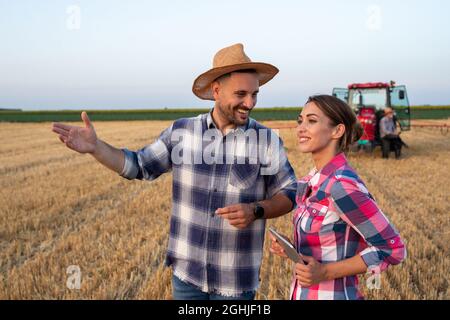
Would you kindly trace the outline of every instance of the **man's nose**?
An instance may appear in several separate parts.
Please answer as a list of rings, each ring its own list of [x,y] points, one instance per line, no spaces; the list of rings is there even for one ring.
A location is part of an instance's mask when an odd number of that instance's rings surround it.
[[[254,97],[251,95],[247,95],[244,100],[243,104],[245,108],[251,109],[255,106],[256,102],[256,97]]]

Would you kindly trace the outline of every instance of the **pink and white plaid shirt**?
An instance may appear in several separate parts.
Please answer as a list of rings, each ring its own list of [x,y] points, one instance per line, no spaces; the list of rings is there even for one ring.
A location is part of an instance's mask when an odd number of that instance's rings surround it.
[[[348,163],[344,153],[340,153],[318,172],[316,168],[298,182],[296,201],[298,206],[293,217],[294,229],[294,240],[297,251],[304,255],[313,256],[319,263],[329,263],[343,260],[359,254],[372,272],[378,273],[384,270],[390,265],[398,264],[407,257],[405,247],[397,231],[377,205],[374,199],[354,170]],[[319,283],[308,287],[303,287],[293,278],[290,294],[291,299],[297,300],[336,299],[364,299],[358,287],[357,275]]]

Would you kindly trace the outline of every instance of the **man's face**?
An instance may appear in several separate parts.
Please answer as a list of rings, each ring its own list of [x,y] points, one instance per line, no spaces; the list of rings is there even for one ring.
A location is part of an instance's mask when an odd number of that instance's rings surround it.
[[[385,115],[389,118],[393,118],[393,109],[392,109],[388,107],[388,108],[385,109]]]
[[[245,125],[247,122],[251,111],[257,103],[257,96],[259,89],[259,79],[257,74],[249,73],[231,73],[231,75],[220,81],[213,84],[213,92],[216,103],[215,106],[217,107],[221,117],[228,120],[232,124],[238,126]]]

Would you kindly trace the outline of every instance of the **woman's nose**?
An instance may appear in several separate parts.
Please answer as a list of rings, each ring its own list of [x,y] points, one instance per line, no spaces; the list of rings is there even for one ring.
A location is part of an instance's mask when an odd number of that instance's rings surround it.
[[[298,122],[296,128],[297,132],[301,133],[299,132],[305,132],[305,126],[303,122],[299,123]]]

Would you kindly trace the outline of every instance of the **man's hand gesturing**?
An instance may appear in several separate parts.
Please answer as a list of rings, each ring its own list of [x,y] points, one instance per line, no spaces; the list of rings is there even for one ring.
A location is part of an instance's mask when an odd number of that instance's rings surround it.
[[[245,228],[256,219],[254,213],[255,204],[236,204],[232,205],[226,207],[217,209],[215,213],[223,218],[227,219],[231,225],[239,229],[243,229]]]
[[[94,153],[97,145],[97,136],[94,128],[88,117],[87,113],[83,111],[81,114],[81,117],[86,127],[80,127],[68,125],[61,123],[53,123],[52,131],[58,134],[61,141],[69,148],[80,153]]]

